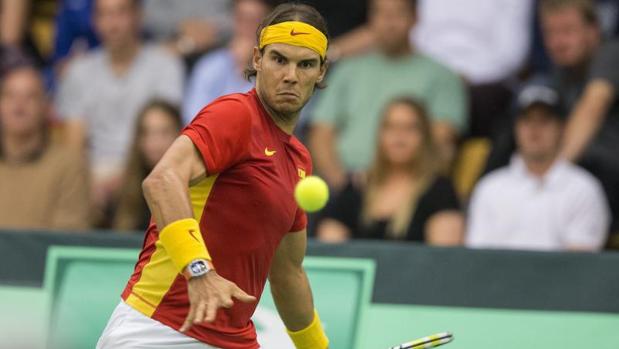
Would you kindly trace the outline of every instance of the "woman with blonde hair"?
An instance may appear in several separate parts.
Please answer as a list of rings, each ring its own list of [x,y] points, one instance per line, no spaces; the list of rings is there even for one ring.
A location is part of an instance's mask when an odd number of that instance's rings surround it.
[[[386,106],[377,137],[377,149],[374,162],[366,173],[352,176],[345,188],[341,191],[325,211],[324,216],[317,226],[317,237],[324,242],[341,242],[351,238],[361,238],[418,241],[434,245],[459,245],[462,241],[464,221],[454,189],[449,180],[439,175],[440,159],[432,138],[430,121],[422,105],[413,99],[404,97],[394,100]]]
[[[141,183],[151,171],[162,156],[178,135],[182,126],[181,116],[178,107],[163,100],[153,100],[143,108],[137,120],[134,139],[130,152],[123,183],[119,195],[116,213],[114,217],[113,228],[124,231],[133,230],[143,230],[149,225],[150,213],[142,194]]]

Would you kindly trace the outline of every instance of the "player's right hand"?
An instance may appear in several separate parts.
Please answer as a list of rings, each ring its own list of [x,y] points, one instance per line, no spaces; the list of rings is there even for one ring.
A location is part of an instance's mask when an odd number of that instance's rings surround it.
[[[256,297],[250,295],[243,291],[235,284],[218,275],[215,270],[211,270],[205,275],[193,278],[188,281],[188,293],[190,304],[190,310],[183,324],[180,329],[180,332],[186,332],[194,324],[214,321],[219,308],[228,308],[232,307],[234,303],[233,298],[245,303],[256,302]]]

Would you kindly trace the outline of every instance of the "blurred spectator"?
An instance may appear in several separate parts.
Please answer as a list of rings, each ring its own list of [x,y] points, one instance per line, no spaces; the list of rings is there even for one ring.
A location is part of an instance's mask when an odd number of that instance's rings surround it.
[[[419,6],[419,22],[411,36],[414,40],[415,46],[422,52],[451,68],[464,77],[468,84],[471,101],[470,122],[470,135],[476,137],[489,137],[501,123],[500,118],[506,115],[512,96],[509,80],[515,76],[525,61],[529,47],[530,31],[533,21],[531,0],[469,0],[465,2],[458,0],[421,0]]]
[[[54,50],[52,60],[59,70],[61,71],[68,58],[81,54],[99,45],[93,25],[92,13],[93,13],[94,0],[62,0],[59,4],[56,18],[55,31]]]
[[[19,65],[23,65],[32,64],[33,60],[26,54],[22,50],[17,47],[6,46],[4,47],[0,46],[0,76],[3,76],[9,70],[13,67]]]
[[[39,49],[34,41],[31,25],[33,8],[37,1],[29,0],[0,0],[0,67],[12,65],[18,56],[23,64],[28,64],[31,62],[39,66],[43,66],[43,59]]]
[[[619,32],[619,2],[616,0],[595,0],[596,7],[601,29],[604,37],[609,38],[616,37]]]
[[[466,244],[471,247],[481,247],[544,250],[599,250],[604,244],[609,222],[609,213],[602,189],[597,180],[584,170],[558,157],[560,143],[564,126],[558,92],[541,85],[531,85],[523,90],[518,99],[519,108],[515,131],[517,151],[508,166],[491,172],[478,183],[471,200]]]
[[[0,0],[0,44],[3,46],[12,46],[17,47],[22,45],[26,37],[29,10],[30,6],[30,1],[26,0]]]
[[[545,45],[554,67],[553,78],[570,111],[561,153],[568,160],[577,161],[594,174],[601,181],[609,200],[613,217],[612,232],[619,232],[619,139],[619,98],[617,98],[619,89],[619,40],[602,42],[598,21],[592,2],[585,0],[545,0],[541,2],[540,15]]]
[[[328,55],[329,60],[333,62],[337,60],[365,52],[373,46],[375,42],[371,28],[367,23],[367,14],[368,0],[340,0],[336,1],[328,0],[305,0],[303,2],[316,8],[324,17],[327,23],[330,36]]]
[[[459,211],[459,203],[452,185],[448,180],[437,175],[435,147],[432,138],[430,122],[422,106],[410,98],[401,98],[395,100],[388,105],[381,119],[378,134],[376,157],[365,177],[359,176],[349,181],[343,190],[325,212],[325,218],[318,224],[317,237],[326,242],[339,242],[352,238],[391,239],[415,241],[423,241],[435,245],[456,245],[462,243],[463,219]]]
[[[417,48],[463,75],[468,82],[474,85],[492,83],[502,81],[516,73],[524,62],[529,44],[530,28],[532,24],[531,0],[468,0],[465,4],[457,0],[419,0],[419,22],[412,35]]]
[[[438,63],[423,55],[415,52],[409,41],[409,32],[416,22],[416,0],[371,0],[370,5],[370,25],[380,48],[375,52],[340,62],[328,80],[328,89],[323,92],[318,100],[313,115],[310,143],[315,160],[316,170],[323,175],[331,187],[340,188],[345,184],[347,172],[366,169],[373,154],[373,148],[380,112],[387,102],[399,95],[410,95],[420,100],[429,108],[434,136],[440,148],[443,160],[447,163],[452,159],[456,139],[466,126],[466,100],[462,82],[459,77]]]
[[[139,37],[140,19],[139,0],[96,0],[94,22],[99,36],[102,41],[102,47],[73,60],[67,68],[67,73],[61,81],[57,97],[57,107],[61,116],[65,121],[66,140],[71,144],[88,148],[93,178],[93,198],[96,208],[106,207],[112,195],[118,188],[138,113],[145,103],[153,98],[161,98],[174,102],[180,101],[183,83],[183,73],[182,64],[170,54],[160,48],[142,44]]]
[[[41,75],[33,67],[21,66],[11,70],[5,74],[0,87],[0,226],[4,228],[61,229],[77,230],[87,228],[89,206],[87,176],[87,170],[79,153],[50,142],[49,132],[46,116],[48,104]]]
[[[249,91],[254,85],[244,78],[243,71],[250,62],[255,41],[256,31],[259,25],[270,9],[264,0],[236,0],[234,8],[234,26],[232,39],[227,46],[207,54],[198,61],[195,66],[190,78],[184,100],[183,109],[183,121],[188,124],[198,112],[206,105],[222,95],[239,92]]]
[[[618,36],[619,32],[619,1],[615,0],[594,0],[595,6],[600,28],[602,32],[603,37],[607,39],[611,39]],[[539,21],[535,21],[532,42],[530,62],[531,70],[537,73],[547,73],[550,69],[550,64],[548,56],[545,51]],[[535,7],[535,18],[539,18],[539,6]],[[536,2],[542,1],[538,0]]]
[[[142,193],[141,184],[176,138],[181,128],[181,116],[177,107],[163,100],[154,100],[147,104],[139,115],[131,148],[123,185],[119,195],[119,199],[113,225],[114,229],[126,231],[131,230],[143,231],[148,226],[150,218],[150,212]]]
[[[184,0],[180,1],[160,0],[142,0],[144,11],[144,30],[148,37],[159,42],[167,42],[169,47],[172,51],[185,57],[200,54],[224,40],[230,29],[230,14],[232,6],[232,0]]]

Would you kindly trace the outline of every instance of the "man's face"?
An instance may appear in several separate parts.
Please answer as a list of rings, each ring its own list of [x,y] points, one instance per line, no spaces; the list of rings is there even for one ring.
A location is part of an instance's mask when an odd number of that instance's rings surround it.
[[[399,52],[408,47],[410,30],[414,25],[416,20],[415,11],[411,8],[408,0],[372,0],[370,6],[369,22],[378,44],[385,52]]]
[[[546,107],[542,106],[534,106],[526,110],[524,115],[520,115],[516,124],[516,141],[519,153],[526,159],[534,161],[545,161],[553,159],[556,155],[558,150],[562,134],[563,128],[562,122]]]
[[[545,47],[553,63],[560,67],[566,68],[575,67],[584,63],[593,53],[599,40],[599,31],[595,25],[586,22],[583,16],[576,7],[566,7],[546,12],[542,11],[541,18],[541,24]]]
[[[326,70],[326,66],[320,64],[320,55],[309,48],[277,43],[266,45],[262,53],[256,47],[254,50],[253,65],[257,72],[256,85],[261,96],[273,111],[286,115],[295,114],[301,110],[313,93],[315,84],[323,80]]]
[[[98,34],[104,45],[112,50],[121,48],[138,36],[140,24],[140,14],[138,9],[132,0],[96,0],[94,22]]]
[[[21,69],[11,73],[6,78],[0,89],[0,129],[2,129],[3,133],[17,136],[29,134],[38,131],[44,118],[47,105],[44,89],[41,79],[37,73],[31,69]]]

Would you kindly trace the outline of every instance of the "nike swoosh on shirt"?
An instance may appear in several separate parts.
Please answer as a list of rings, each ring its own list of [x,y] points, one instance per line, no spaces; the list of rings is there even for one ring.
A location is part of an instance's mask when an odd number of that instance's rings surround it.
[[[264,152],[266,156],[272,156],[277,152],[274,150],[268,150],[268,148],[265,148]]]

